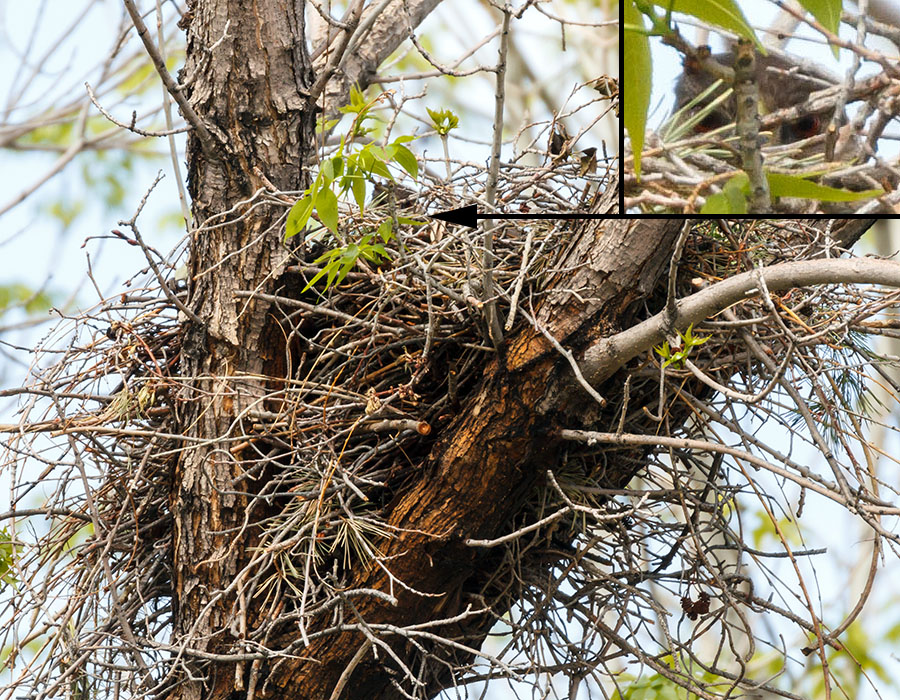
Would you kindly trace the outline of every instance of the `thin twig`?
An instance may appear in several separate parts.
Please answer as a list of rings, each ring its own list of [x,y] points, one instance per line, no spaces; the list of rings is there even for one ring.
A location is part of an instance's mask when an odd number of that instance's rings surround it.
[[[177,83],[168,71],[163,58],[160,54],[133,0],[123,0],[125,6],[137,32],[155,68],[168,92],[178,104],[185,119],[195,128],[205,154],[211,158],[216,158],[219,151],[219,145],[185,97]]]

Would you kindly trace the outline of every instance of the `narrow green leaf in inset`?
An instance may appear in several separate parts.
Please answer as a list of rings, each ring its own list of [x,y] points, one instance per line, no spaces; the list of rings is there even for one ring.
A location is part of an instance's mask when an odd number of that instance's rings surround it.
[[[647,115],[650,103],[652,67],[648,36],[639,31],[626,28],[624,36],[623,97],[625,127],[628,131],[634,156],[634,168],[636,177],[640,180],[641,166],[641,154],[643,146]],[[626,24],[645,28],[644,19],[632,0],[625,0],[624,9],[624,17]]]
[[[767,178],[772,197],[792,197],[812,199],[819,201],[842,202],[857,201],[877,197],[885,193],[880,189],[873,189],[857,192],[821,185],[801,177],[778,173],[766,172]]]
[[[760,49],[764,51],[753,29],[735,0],[673,0],[650,0],[657,6],[668,10],[670,3],[673,11],[693,16],[707,23],[730,31],[755,43]]]
[[[812,14],[814,18],[820,22],[827,30],[834,34],[838,34],[840,20],[842,9],[842,0],[799,0],[799,4]],[[832,51],[837,60],[840,48],[836,45],[831,45]]]

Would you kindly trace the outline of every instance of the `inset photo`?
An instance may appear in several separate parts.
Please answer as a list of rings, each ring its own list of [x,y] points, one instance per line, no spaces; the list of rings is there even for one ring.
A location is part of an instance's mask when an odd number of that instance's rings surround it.
[[[790,6],[775,0],[685,0],[663,1],[625,0],[623,15],[623,119],[627,137],[623,159],[624,211],[633,215],[862,214],[896,213],[900,180],[896,91],[900,72],[896,67],[900,40],[900,8],[896,3],[876,0],[862,9],[852,2],[802,0]]]

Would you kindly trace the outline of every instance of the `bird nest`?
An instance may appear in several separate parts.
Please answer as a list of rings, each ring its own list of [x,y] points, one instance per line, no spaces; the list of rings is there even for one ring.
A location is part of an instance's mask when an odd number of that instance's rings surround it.
[[[796,429],[775,403],[762,402],[789,367],[765,364],[792,348],[794,364],[844,372],[846,385],[860,387],[847,356],[872,358],[847,332],[865,333],[864,318],[885,307],[883,295],[849,290],[826,299],[810,291],[795,292],[789,303],[796,323],[786,332],[787,309],[751,299],[734,308],[735,319],[706,322],[693,332],[704,338],[690,357],[706,380],[658,352],[642,355],[612,379],[606,407],[584,408],[580,428],[679,439],[722,430],[738,436],[736,447],[704,462],[683,445],[604,444],[589,436],[573,436],[499,540],[486,544],[493,567],[466,589],[473,602],[466,615],[483,615],[480,631],[449,639],[411,637],[454,669],[460,682],[498,677],[520,680],[549,668],[543,656],[553,649],[573,680],[592,674],[616,678],[622,652],[683,685],[716,689],[656,659],[660,647],[695,659],[690,629],[666,621],[678,607],[691,622],[718,609],[713,625],[729,643],[752,634],[744,620],[720,612],[745,605],[772,606],[749,586],[741,540],[728,521],[734,500],[755,492],[741,467],[750,450],[777,459],[744,422],[773,420]],[[266,647],[268,633],[286,621],[300,627],[322,611],[341,610],[353,596],[379,592],[346,590],[347,572],[379,562],[379,544],[393,535],[382,516],[415,476],[441,433],[475,396],[494,350],[483,312],[484,232],[432,223],[407,229],[387,245],[387,261],[359,264],[340,284],[311,286],[325,242],[296,247],[277,287],[266,298],[285,339],[287,373],[270,379],[269,393],[241,411],[216,442],[226,459],[240,459],[244,476],[231,487],[249,497],[248,511],[258,515],[246,591],[270,615],[251,630],[236,630],[235,660],[275,659],[294,651]],[[40,614],[46,625],[12,647],[24,661],[30,686],[47,698],[77,687],[100,695],[147,696],[166,690],[190,640],[172,640],[173,475],[180,458],[194,447],[177,428],[183,388],[192,378],[179,374],[186,327],[169,295],[156,283],[136,281],[125,292],[61,325],[39,348],[20,421],[8,446],[8,465],[43,464],[40,475],[16,478],[15,506],[19,517],[46,516],[29,532],[38,546],[23,549],[8,573],[17,593],[5,603],[9,635]],[[760,221],[730,226],[699,225],[685,240],[678,294],[774,260],[818,256],[825,245],[816,230]],[[543,221],[495,227],[492,253],[496,302],[508,331],[531,321],[573,231],[569,223]],[[543,208],[562,211],[585,194],[568,166],[504,169],[498,197],[510,211]],[[393,200],[393,215],[413,218],[457,205],[456,191],[477,189],[483,170],[462,164],[452,188],[435,179],[407,210]],[[510,636],[507,645],[475,666],[473,645],[497,621]],[[817,492],[841,493],[784,454],[781,463]],[[708,379],[758,397],[739,409],[715,396]],[[637,316],[650,316],[665,305],[666,291],[651,294]],[[763,357],[740,342],[753,323]],[[256,199],[288,209],[280,194],[260,192]],[[741,680],[726,668],[702,662],[727,679]],[[39,487],[46,498],[33,509],[28,501]],[[797,380],[821,388],[816,373]],[[582,643],[563,644],[578,628]],[[812,342],[824,332],[830,340],[826,347]],[[228,534],[243,547],[244,530]],[[187,293],[170,279],[176,299]]]
[[[900,178],[895,162],[877,153],[886,128],[897,112],[892,102],[882,101],[876,115],[866,106],[860,107],[852,122],[830,121],[835,109],[868,100],[872,103],[893,84],[884,74],[856,82],[851,89],[839,86],[813,93],[808,104],[782,109],[761,118],[756,149],[763,160],[771,196],[771,208],[767,212],[798,215],[894,212]],[[734,124],[726,125],[704,133],[694,131],[700,122],[734,91],[723,88],[720,81],[670,117],[656,132],[647,132],[641,158],[641,178],[635,176],[633,154],[625,154],[623,184],[626,212],[648,214],[673,213],[689,214],[702,213],[707,201],[716,203],[705,211],[711,214],[755,213],[746,209],[746,176],[740,181],[742,159],[751,155],[742,153]],[[781,145],[775,137],[784,123],[804,118],[817,120],[822,133]],[[706,99],[702,109],[697,106]]]

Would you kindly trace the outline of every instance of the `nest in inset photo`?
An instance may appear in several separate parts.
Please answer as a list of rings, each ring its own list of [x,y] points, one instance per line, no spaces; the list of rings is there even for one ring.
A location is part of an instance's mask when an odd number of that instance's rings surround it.
[[[879,144],[885,149],[884,130],[897,112],[894,102],[886,97],[895,81],[885,72],[847,86],[815,63],[773,50],[757,56],[744,88],[715,72],[730,71],[735,59],[733,51],[710,56],[707,46],[684,58],[684,69],[675,86],[675,110],[657,131],[645,134],[640,180],[635,176],[633,155],[626,155],[623,182],[626,210],[635,213],[707,213],[711,214],[780,213],[784,214],[893,212],[894,194],[900,175],[893,160],[878,153]],[[763,210],[755,209],[751,193],[763,181],[768,191]],[[744,90],[741,100],[752,105],[759,118],[741,116],[736,91]],[[762,160],[758,172],[754,170],[756,159]]]

